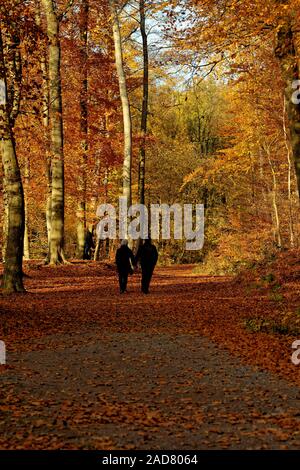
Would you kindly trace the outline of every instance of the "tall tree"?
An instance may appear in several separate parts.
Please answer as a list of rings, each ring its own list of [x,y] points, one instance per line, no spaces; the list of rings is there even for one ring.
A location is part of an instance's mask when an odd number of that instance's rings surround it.
[[[139,4],[140,14],[140,29],[142,38],[143,50],[143,97],[142,104],[141,127],[141,142],[139,154],[139,182],[138,186],[139,196],[139,202],[144,205],[145,201],[145,176],[146,154],[146,143],[147,129],[148,113],[149,91],[149,63],[148,38],[146,28],[145,0],[140,0]]]
[[[275,2],[279,4],[279,11],[284,13],[279,15],[279,30],[277,36],[276,56],[279,58],[283,77],[285,83],[286,107],[289,123],[289,128],[292,148],[298,184],[298,191],[300,196],[300,100],[291,100],[296,91],[295,86],[299,87],[299,83],[295,82],[300,79],[300,9],[299,2],[288,0],[278,0]]]
[[[115,61],[119,84],[120,96],[122,105],[124,133],[124,151],[123,174],[123,196],[127,198],[128,205],[130,206],[132,197],[131,190],[131,179],[132,157],[132,120],[125,72],[122,46],[122,42],[119,19],[118,8],[116,0],[109,0],[112,19],[113,33],[115,52]]]
[[[42,0],[43,7],[46,15],[48,44],[48,68],[49,90],[49,110],[50,126],[51,148],[51,229],[50,242],[50,264],[57,264],[65,260],[63,251],[64,237],[64,162],[63,139],[62,101],[61,84],[61,73],[60,69],[61,63],[61,52],[59,32],[60,20],[53,0]]]
[[[89,0],[82,0],[80,8],[80,18],[79,22],[80,32],[80,48],[81,70],[80,109],[81,150],[81,170],[79,178],[79,194],[80,200],[78,206],[77,242],[77,257],[82,260],[84,256],[84,251],[85,235],[87,227],[87,177],[88,143],[88,68],[87,64],[88,56],[88,27],[89,5]]]
[[[19,40],[18,35],[10,31],[6,31],[6,36],[5,53],[4,55],[3,32],[2,26],[0,26],[0,90],[1,94],[0,103],[0,128],[1,150],[4,173],[4,189],[6,197],[7,209],[7,218],[5,259],[3,281],[3,290],[5,293],[18,292],[24,292],[22,264],[23,254],[24,232],[24,223],[25,219],[24,208],[24,196],[19,164],[17,159],[13,129],[19,108],[20,100],[21,62],[19,47]],[[8,93],[8,75],[11,83],[10,90]]]
[[[42,41],[42,26],[41,3],[42,0],[38,0],[35,10],[35,21],[37,26],[40,48],[40,66],[42,74],[42,119],[44,131],[45,145],[45,168],[47,180],[46,210],[46,220],[47,234],[48,248],[47,252],[46,263],[50,263],[50,252],[51,230],[51,213],[52,189],[51,166],[50,141],[49,128],[49,91],[47,53],[47,49],[44,45],[44,41]]]

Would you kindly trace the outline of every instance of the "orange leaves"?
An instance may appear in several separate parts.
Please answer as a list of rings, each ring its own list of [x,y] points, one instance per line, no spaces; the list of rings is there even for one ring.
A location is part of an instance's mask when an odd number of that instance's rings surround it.
[[[299,423],[292,387],[278,378],[277,373],[299,383],[299,370],[290,363],[289,338],[259,333],[251,333],[244,328],[243,320],[258,313],[267,317],[280,315],[266,291],[249,290],[249,279],[233,282],[230,278],[204,277],[195,274],[192,266],[175,266],[171,268],[159,268],[154,274],[152,294],[147,298],[139,294],[139,278],[131,278],[129,296],[119,298],[114,269],[101,264],[83,263],[56,268],[43,267],[31,262],[27,266],[30,277],[26,279],[29,294],[3,300],[5,312],[0,318],[3,338],[9,346],[9,357],[14,367],[1,376],[1,426],[5,426],[0,438],[0,448],[51,449],[125,449],[174,447],[199,448],[268,448],[276,446],[296,446]],[[298,254],[293,261],[296,270]],[[276,270],[283,267],[279,260]],[[261,369],[266,369],[274,373],[267,374]]]

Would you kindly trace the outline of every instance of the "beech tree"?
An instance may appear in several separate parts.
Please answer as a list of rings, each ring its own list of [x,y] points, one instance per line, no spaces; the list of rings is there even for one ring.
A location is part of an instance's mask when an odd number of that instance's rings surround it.
[[[142,103],[141,126],[141,143],[139,153],[139,179],[138,184],[139,200],[140,204],[145,204],[145,177],[146,155],[146,139],[147,133],[148,113],[149,91],[149,62],[148,39],[146,28],[145,0],[140,0],[139,4],[140,18],[140,28],[142,40],[143,48],[143,82]]]
[[[48,44],[48,69],[49,91],[49,109],[51,148],[51,224],[50,247],[50,264],[57,264],[64,260],[63,250],[64,236],[64,164],[63,141],[62,103],[60,70],[61,60],[61,54],[59,32],[59,19],[54,4],[54,0],[42,0],[42,2],[46,16]]]
[[[38,37],[39,41],[42,45],[40,52],[40,67],[42,74],[42,83],[41,87],[42,103],[42,107],[41,111],[44,135],[45,139],[45,160],[44,158],[47,181],[46,210],[46,219],[47,237],[48,247],[46,259],[46,263],[50,263],[51,224],[52,190],[51,165],[50,140],[49,127],[49,92],[48,69],[47,43],[44,48],[44,41],[42,41],[42,15],[41,0],[38,0],[35,10],[35,20],[38,31]]]
[[[87,63],[88,57],[88,28],[89,6],[89,0],[82,0],[80,7],[80,17],[79,21],[80,39],[80,49],[81,73],[80,104],[80,108],[81,154],[80,174],[78,180],[78,185],[80,200],[78,204],[77,244],[77,257],[82,260],[84,256],[84,251],[85,235],[87,227],[87,168],[88,152],[89,148],[88,143],[88,67]]]
[[[119,20],[118,6],[116,0],[109,0],[112,22],[113,34],[115,50],[115,61],[119,84],[119,88],[123,114],[124,140],[124,151],[123,174],[123,196],[127,198],[128,206],[130,206],[132,197],[131,192],[131,177],[132,155],[132,120],[125,73],[123,56],[122,45],[122,41]]]
[[[275,52],[280,62],[283,77],[285,85],[286,107],[288,118],[292,150],[294,159],[298,184],[298,190],[300,196],[300,100],[299,98],[300,94],[296,92],[300,85],[300,7],[299,2],[291,0],[280,0],[275,3],[279,3],[279,30],[277,34],[277,42]]]
[[[4,271],[3,278],[3,293],[20,292],[24,292],[22,264],[23,255],[24,229],[25,216],[24,211],[24,198],[23,189],[19,165],[16,153],[15,139],[13,130],[15,121],[19,111],[20,100],[21,66],[21,60],[19,46],[20,41],[16,31],[13,30],[13,23],[6,28],[4,34],[2,19],[1,17],[0,36],[0,133],[2,161],[4,173],[4,189],[6,200],[7,209],[6,216],[5,232],[6,238]],[[1,5],[0,13],[2,18],[2,7]]]
[[[73,4],[75,0],[69,0],[64,12],[59,14],[55,0],[41,0],[44,10],[46,18],[48,45],[48,71],[49,93],[49,117],[51,146],[50,150],[51,154],[51,217],[50,240],[50,264],[54,265],[62,262],[66,262],[63,249],[64,247],[64,142],[63,127],[62,104],[61,75],[61,56],[60,33],[60,22]]]

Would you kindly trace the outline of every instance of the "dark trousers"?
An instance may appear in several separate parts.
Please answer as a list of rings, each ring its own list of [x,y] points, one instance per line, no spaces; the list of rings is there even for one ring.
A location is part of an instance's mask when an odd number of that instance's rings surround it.
[[[122,293],[126,291],[128,279],[128,272],[119,271],[119,278],[120,292]]]
[[[84,260],[90,260],[91,258],[91,248],[87,246],[85,246],[84,249]]]
[[[141,285],[143,294],[144,293],[147,294],[149,293],[149,288],[151,280],[153,274],[154,268],[150,268],[149,267],[145,268],[142,268],[142,285]]]

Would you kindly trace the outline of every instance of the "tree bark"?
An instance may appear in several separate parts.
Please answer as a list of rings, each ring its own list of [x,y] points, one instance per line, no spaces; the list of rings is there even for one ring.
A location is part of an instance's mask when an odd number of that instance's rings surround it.
[[[271,154],[270,150],[268,146],[266,146],[265,149],[267,155],[268,163],[269,163],[272,175],[273,182],[272,199],[272,203],[274,214],[274,239],[277,246],[280,250],[282,248],[281,227],[279,215],[278,204],[277,200],[278,194],[278,188],[276,172],[271,158]]]
[[[282,72],[283,79],[285,83],[286,109],[289,122],[289,127],[294,161],[297,178],[298,191],[300,196],[300,104],[292,101],[292,97],[295,92],[293,85],[295,81],[300,79],[300,21],[297,14],[290,12],[289,15],[285,17],[283,26],[280,29],[277,36],[276,55],[279,60]],[[280,4],[284,4],[287,2],[281,1]]]
[[[50,247],[50,264],[54,265],[65,261],[63,250],[64,238],[64,164],[63,141],[62,99],[61,88],[61,73],[60,69],[61,61],[61,52],[59,34],[59,20],[55,11],[53,0],[41,0],[45,11],[47,23],[48,51],[49,106],[50,133],[51,143],[51,224]]]
[[[2,249],[2,256],[3,264],[5,261],[6,244],[8,237],[7,233],[8,227],[8,207],[7,198],[4,186],[3,184],[3,202],[4,208],[3,221],[2,240],[3,238]]]
[[[6,65],[3,48],[2,33],[0,28],[0,83],[1,91],[0,114],[0,129],[1,149],[4,177],[4,188],[6,199],[8,212],[7,217],[7,234],[4,269],[2,289],[4,293],[20,292],[24,292],[22,263],[23,259],[24,237],[24,198],[23,189],[20,171],[16,153],[13,131],[13,127],[18,107],[19,96],[16,97],[16,101],[9,103],[7,85]],[[9,53],[6,60],[10,61],[11,57]],[[9,67],[13,68],[16,66],[8,63]],[[17,54],[15,47],[14,54]],[[16,63],[14,58],[14,64]]]
[[[139,153],[139,179],[138,186],[139,200],[140,204],[145,204],[145,176],[146,154],[146,145],[147,129],[148,113],[149,91],[149,63],[148,40],[146,29],[145,2],[145,0],[140,0],[140,29],[142,38],[143,46],[143,100],[142,105],[141,128],[141,143]]]
[[[81,149],[82,153],[80,174],[78,184],[79,194],[81,199],[78,204],[77,242],[77,259],[84,259],[84,246],[87,223],[87,219],[86,215],[87,211],[87,172],[88,150],[88,70],[87,66],[88,52],[88,26],[89,4],[89,0],[82,0],[81,7],[80,30],[80,43],[81,66],[82,67],[81,78],[80,107],[80,118],[81,140]]]
[[[130,206],[132,198],[131,189],[131,177],[132,155],[132,122],[130,106],[127,88],[123,57],[122,44],[119,20],[116,3],[115,0],[109,0],[112,18],[113,34],[115,53],[115,60],[117,73],[119,84],[120,96],[122,105],[124,133],[124,152],[123,175],[123,196],[127,198],[128,206]]]
[[[46,56],[46,52],[42,48],[40,60],[40,64],[42,75],[42,120],[44,128],[45,143],[45,170],[47,181],[47,185],[46,206],[45,210],[46,216],[46,223],[48,247],[47,254],[45,261],[47,265],[50,261],[50,252],[51,230],[51,210],[52,202],[51,204],[52,194],[51,161],[50,148],[49,121],[49,84],[48,80],[49,76]],[[42,0],[39,0],[36,5],[36,11],[35,18],[37,26],[40,30],[41,26],[41,6],[40,4]]]
[[[23,180],[24,180],[23,186],[24,192],[24,203],[25,217],[24,240],[24,260],[29,260],[30,258],[30,248],[29,229],[29,225],[28,202],[28,196],[30,189],[30,164],[29,159],[27,154],[26,158],[24,172],[24,176]],[[29,150],[28,148],[28,152],[29,154]]]
[[[42,91],[43,97],[43,122],[45,138],[46,142],[45,169],[47,181],[46,209],[46,223],[47,233],[48,249],[46,259],[46,263],[50,263],[50,253],[51,231],[51,224],[52,202],[52,183],[51,160],[50,146],[49,123],[49,90],[48,75],[47,62],[45,57],[43,53],[40,63],[43,77]]]
[[[283,129],[285,141],[287,161],[288,166],[287,185],[288,198],[289,214],[289,226],[290,244],[291,248],[295,248],[295,237],[294,228],[293,211],[292,190],[291,186],[292,180],[292,164],[290,144],[286,122],[287,121],[286,116],[286,100],[284,97],[283,116]]]

